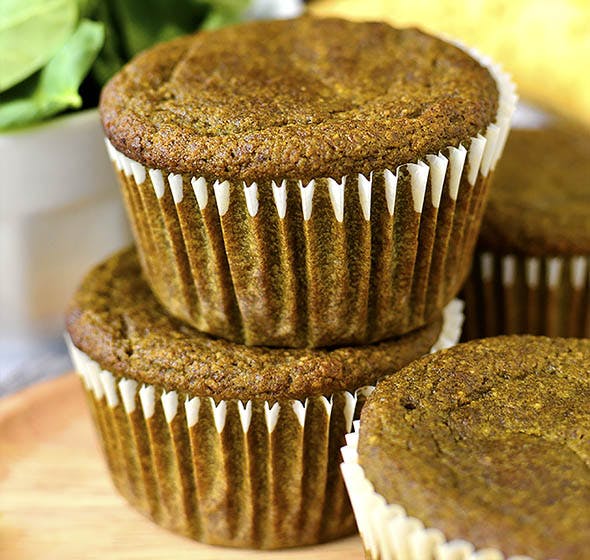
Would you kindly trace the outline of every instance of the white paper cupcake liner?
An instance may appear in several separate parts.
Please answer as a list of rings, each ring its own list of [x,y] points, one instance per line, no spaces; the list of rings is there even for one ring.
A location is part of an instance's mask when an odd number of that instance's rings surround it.
[[[590,337],[590,256],[585,255],[562,257],[530,257],[515,255],[495,255],[489,252],[478,252],[474,261],[471,274],[466,283],[463,292],[466,303],[464,336],[466,340],[503,334],[529,334],[568,337]]]
[[[117,376],[105,370],[66,339],[74,365],[83,382],[92,414],[115,486],[130,504],[162,526],[205,543],[253,548],[280,548],[319,543],[355,532],[355,522],[339,468],[339,450],[372,387],[364,387],[351,391],[340,391],[328,396],[311,396],[304,400],[223,400],[187,395]],[[432,350],[453,346],[461,336],[462,303],[455,301],[446,308],[441,332]]]
[[[406,333],[429,322],[456,295],[467,275],[481,219],[488,181],[505,144],[516,99],[512,82],[496,65],[469,50],[494,76],[500,96],[495,121],[465,145],[451,146],[439,154],[429,154],[423,160],[369,173],[307,181],[281,180],[248,184],[148,169],[116,150],[107,139],[106,146],[118,172],[146,277],[161,302],[172,313],[202,331],[248,345],[311,347],[370,343]]]
[[[408,516],[404,508],[398,504],[388,504],[384,497],[376,492],[372,484],[367,478],[364,470],[358,461],[358,442],[360,422],[355,420],[353,433],[346,434],[347,445],[341,449],[343,460],[341,470],[351,501],[360,534],[363,541],[367,557],[376,560],[504,560],[506,555],[494,548],[478,549],[470,542],[463,540],[447,540],[442,531],[435,528],[428,528],[418,519]],[[526,556],[512,556],[506,560],[533,560]]]

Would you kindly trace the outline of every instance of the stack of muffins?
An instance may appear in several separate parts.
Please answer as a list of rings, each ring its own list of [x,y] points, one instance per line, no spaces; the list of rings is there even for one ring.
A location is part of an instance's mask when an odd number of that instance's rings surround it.
[[[497,68],[456,46],[413,29],[397,30],[384,24],[303,18],[289,21],[257,22],[174,40],[139,55],[109,82],[101,97],[101,112],[108,150],[116,168],[138,246],[99,265],[85,279],[70,305],[67,321],[72,357],[82,377],[115,485],[132,505],[165,527],[209,544],[274,549],[318,543],[353,533],[355,524],[339,469],[339,450],[373,384],[457,336],[457,309],[449,308],[469,270],[491,174],[505,144],[515,97],[512,84]]]

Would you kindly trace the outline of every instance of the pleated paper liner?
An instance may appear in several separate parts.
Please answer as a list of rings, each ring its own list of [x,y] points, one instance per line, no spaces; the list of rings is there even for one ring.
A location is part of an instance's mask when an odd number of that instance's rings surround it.
[[[306,182],[286,180],[245,184],[172,173],[146,168],[122,154],[107,141],[108,153],[116,166],[138,246],[144,274],[156,295],[168,311],[204,332],[249,345],[313,347],[372,343],[406,333],[429,322],[458,292],[468,273],[490,175],[504,147],[516,98],[513,84],[497,67],[477,56],[494,76],[500,94],[496,121],[466,145],[458,145],[393,170],[377,170],[366,177],[360,174],[337,178],[319,178]]]
[[[426,528],[420,520],[409,516],[400,504],[388,504],[384,497],[376,492],[371,482],[367,479],[364,469],[358,462],[358,442],[360,422],[354,421],[355,431],[346,436],[347,445],[341,450],[343,459],[341,470],[351,501],[360,534],[364,544],[367,558],[377,560],[504,560],[505,556],[499,550],[490,548],[478,549],[470,542],[463,540],[455,540],[447,541],[443,533],[435,528]],[[525,556],[513,556],[506,560],[532,560]]]
[[[466,302],[466,318],[463,336],[465,340],[507,334],[531,334],[555,337],[590,337],[590,255],[560,257],[529,257],[514,255],[497,255],[487,252],[478,252],[474,261],[472,271],[462,292]]]
[[[131,505],[163,527],[205,543],[238,547],[270,549],[316,544],[352,534],[356,526],[339,468],[340,449],[372,386],[325,396],[311,396],[304,400],[222,400],[182,394],[113,375],[76,348],[68,338],[69,349],[76,369],[82,378],[94,421],[115,486]],[[454,301],[444,311],[444,323],[432,351],[453,346],[461,336],[462,302]]]

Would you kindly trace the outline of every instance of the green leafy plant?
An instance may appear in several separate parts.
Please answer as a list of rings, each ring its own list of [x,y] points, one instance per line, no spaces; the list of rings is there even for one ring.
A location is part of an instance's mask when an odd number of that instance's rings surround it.
[[[251,0],[0,0],[0,131],[26,126],[54,116],[67,110],[96,105],[100,87],[134,55],[156,43],[203,28],[214,28],[237,21]]]
[[[33,76],[9,90],[0,102],[0,129],[11,128],[38,121],[56,114],[68,108],[78,108],[82,106],[82,99],[78,91],[80,85],[89,71],[92,62],[100,50],[104,40],[104,28],[99,23],[84,19],[79,24],[75,31],[41,70]]]

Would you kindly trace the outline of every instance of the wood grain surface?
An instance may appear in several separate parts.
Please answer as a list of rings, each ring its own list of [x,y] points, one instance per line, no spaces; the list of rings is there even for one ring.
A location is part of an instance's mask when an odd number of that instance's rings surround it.
[[[172,534],[160,528],[128,506],[113,488],[98,446],[79,381],[73,373],[49,382],[38,385],[0,401],[0,560],[130,559],[134,560],[161,559],[230,560],[260,558],[267,560],[292,559],[360,560],[364,557],[358,536],[321,546],[273,552],[244,551],[206,546]]]

